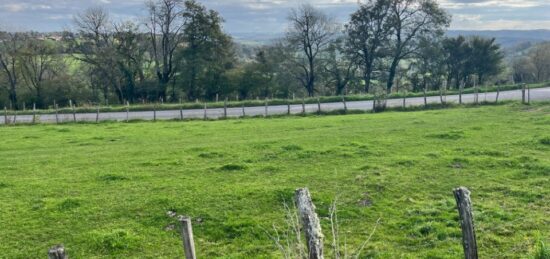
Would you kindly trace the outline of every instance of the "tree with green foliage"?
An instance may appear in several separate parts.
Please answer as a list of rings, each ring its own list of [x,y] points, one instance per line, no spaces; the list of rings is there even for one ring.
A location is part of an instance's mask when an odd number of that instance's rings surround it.
[[[361,68],[365,85],[365,92],[369,92],[371,83],[372,75],[375,65],[375,61],[381,59],[383,55],[381,52],[390,35],[392,29],[389,23],[391,0],[370,0],[366,3],[361,5],[359,9],[351,15],[351,20],[346,26],[347,41],[346,44],[346,50],[349,54],[354,57],[354,60]]]
[[[325,72],[327,75],[329,85],[333,85],[334,89],[333,93],[337,95],[341,95],[345,94],[346,89],[353,79],[354,81],[357,68],[357,61],[355,56],[349,56],[354,54],[344,51],[346,40],[341,37],[330,44],[327,49],[325,64]]]
[[[477,77],[479,84],[483,84],[489,76],[493,76],[499,74],[502,70],[502,62],[504,58],[499,45],[495,43],[495,38],[489,39],[478,37],[473,37],[469,39],[469,44],[471,49],[471,53],[469,65],[470,65],[473,72]]]
[[[445,55],[445,62],[448,73],[447,76],[448,86],[454,81],[455,87],[457,89],[459,88],[461,83],[465,80],[470,73],[471,69],[470,62],[470,57],[472,52],[471,47],[468,43],[465,37],[460,36],[453,38],[445,38],[443,41],[443,48]]]
[[[181,49],[179,53],[180,63],[178,68],[181,72],[185,90],[190,101],[203,96],[208,99],[212,99],[217,94],[222,94],[225,78],[224,73],[234,66],[235,58],[234,46],[231,37],[223,32],[222,27],[223,19],[218,12],[209,9],[194,0],[185,1],[185,7],[182,13],[184,24],[182,32],[182,37],[185,47]]]

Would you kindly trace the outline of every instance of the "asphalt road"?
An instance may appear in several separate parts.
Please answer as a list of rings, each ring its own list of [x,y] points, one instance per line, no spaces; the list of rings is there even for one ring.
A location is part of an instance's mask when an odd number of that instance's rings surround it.
[[[136,111],[134,112],[117,112],[101,113],[99,117],[99,121],[120,121],[140,119],[141,120],[153,120],[155,115],[153,111]],[[73,114],[59,114],[57,121],[55,114],[37,116],[37,122],[43,123],[70,122],[74,120]],[[532,89],[530,92],[530,100],[535,101],[550,100],[550,88],[544,88]],[[373,105],[372,101],[356,101],[347,103],[348,110],[358,110],[367,111],[372,110]],[[180,119],[181,115],[179,110],[169,110],[165,111],[156,111],[156,120],[165,120]],[[522,100],[522,90],[514,90],[500,92],[499,100]],[[183,119],[203,119],[205,115],[204,110],[198,109],[196,110],[183,110]],[[245,116],[261,116],[266,114],[266,110],[264,106],[258,107],[246,107],[244,110]],[[285,114],[289,111],[287,105],[280,105],[278,106],[268,106],[267,115],[276,115]],[[321,110],[326,111],[342,110],[345,107],[341,101],[336,103],[325,103],[321,104]],[[210,119],[220,118],[224,116],[224,108],[214,108],[206,110],[206,116]],[[96,122],[96,113],[81,113],[76,115],[76,120],[81,121]],[[424,97],[406,98],[406,107],[424,105]],[[496,99],[496,92],[489,93],[480,93],[478,97],[480,102],[485,101],[494,102]],[[243,116],[243,109],[241,108],[227,108],[227,117],[239,117]],[[386,101],[388,107],[403,107],[403,99],[390,99]],[[16,123],[31,123],[33,119],[31,115],[20,115],[16,117]],[[306,104],[305,108],[307,113],[313,113],[318,111],[318,104]],[[300,103],[299,105],[291,105],[291,114],[299,114],[303,112],[303,108]],[[465,94],[463,97],[463,103],[473,103],[475,100],[475,94]],[[458,103],[459,95],[450,95],[445,97],[447,103]],[[428,103],[441,103],[440,96],[433,96],[427,98]],[[0,124],[5,124],[5,116],[0,116]],[[8,121],[13,124],[14,116],[8,116]]]

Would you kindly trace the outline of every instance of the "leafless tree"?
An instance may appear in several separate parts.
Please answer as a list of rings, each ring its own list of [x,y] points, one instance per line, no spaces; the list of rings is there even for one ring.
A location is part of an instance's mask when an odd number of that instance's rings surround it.
[[[295,58],[295,63],[299,68],[300,73],[297,77],[305,88],[309,96],[314,96],[315,92],[316,70],[318,66],[319,54],[326,48],[333,38],[336,31],[336,27],[334,21],[321,11],[309,4],[304,4],[298,8],[292,10],[288,18],[290,25],[287,34],[287,40],[289,44],[297,50],[297,54]]]
[[[0,33],[0,69],[5,75],[8,81],[8,87],[9,99],[17,108],[17,103],[18,99],[17,94],[17,90],[19,82],[20,74],[18,67],[18,65],[22,50],[27,37],[25,33],[9,32]]]
[[[428,35],[437,35],[443,34],[443,30],[450,24],[450,16],[439,5],[435,0],[391,0],[390,13],[390,21],[393,31],[393,36],[390,41],[391,45],[391,62],[388,73],[387,89],[388,93],[391,92],[400,61],[410,57],[416,53],[419,47],[418,41],[424,37],[431,37]]]
[[[21,74],[28,88],[35,93],[35,100],[38,107],[42,108],[44,107],[43,98],[43,94],[44,82],[54,78],[62,66],[58,54],[53,46],[44,41],[35,39],[29,39],[25,45],[24,51],[22,51],[21,60]]]
[[[534,74],[536,81],[541,82],[550,79],[550,43],[544,43],[546,44],[541,44],[534,47],[529,53],[529,57],[534,68]]]
[[[166,93],[168,84],[174,76],[175,56],[176,49],[182,44],[183,40],[182,31],[184,28],[184,24],[182,12],[183,8],[183,0],[152,0],[147,2],[148,18],[146,22],[146,26],[149,31],[152,56],[155,62],[155,71],[160,85],[159,98],[166,99]]]

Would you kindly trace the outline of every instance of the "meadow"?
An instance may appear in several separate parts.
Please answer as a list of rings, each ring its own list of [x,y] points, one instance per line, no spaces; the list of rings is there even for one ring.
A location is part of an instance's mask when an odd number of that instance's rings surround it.
[[[336,198],[341,239],[349,251],[354,251],[373,233],[359,258],[462,258],[460,226],[452,189],[463,185],[471,189],[480,258],[531,258],[549,252],[540,246],[550,241],[550,103],[541,103],[527,106],[514,103],[501,105],[404,112],[388,112],[373,114],[264,118],[233,120],[180,122],[176,121],[117,123],[45,125],[0,127],[0,258],[44,258],[49,247],[61,243],[65,245],[71,258],[175,258],[183,255],[176,219],[167,216],[168,210],[192,217],[198,258],[280,258],[281,254],[266,232],[273,234],[273,226],[285,230],[285,204],[291,203],[295,188],[309,187],[326,236],[326,255],[331,259],[329,208]]]

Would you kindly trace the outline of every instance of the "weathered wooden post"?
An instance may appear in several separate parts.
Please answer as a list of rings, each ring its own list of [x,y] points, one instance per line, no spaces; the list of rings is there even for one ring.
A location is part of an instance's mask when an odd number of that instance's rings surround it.
[[[228,118],[227,117],[227,97],[224,101],[224,119]]]
[[[7,108],[5,105],[4,110],[4,124],[7,125],[8,125],[8,115]]]
[[[55,112],[56,124],[60,123],[59,122],[58,109],[58,107],[55,100],[54,101],[54,108]]]
[[[129,120],[129,114],[130,104],[128,100],[126,103],[126,121],[128,124]]]
[[[186,259],[196,259],[194,242],[192,226],[192,221],[190,217],[182,216],[180,216],[179,220],[182,226],[182,237],[185,256]]]
[[[216,94],[216,103],[219,102],[219,94]]]
[[[522,85],[522,103],[525,104],[526,104],[526,85],[524,82]]]
[[[157,104],[155,103],[153,108],[154,108],[153,114],[154,112],[153,116],[154,115],[153,121],[156,121],[157,115]]]
[[[303,188],[295,190],[295,199],[297,207],[301,221],[304,230],[307,243],[308,251],[308,259],[320,259],[324,258],[323,253],[323,241],[324,237],[321,228],[319,219],[315,211],[315,206],[312,201],[311,196],[307,188]]]
[[[304,98],[303,96],[302,101],[302,114],[304,114],[305,116],[306,112],[305,97]]]
[[[268,99],[266,96],[265,103],[265,108],[264,117],[267,117],[268,115]]]
[[[53,247],[48,250],[48,259],[68,259],[65,249],[63,245],[58,245],[54,247]]]
[[[76,119],[76,113],[74,103],[73,105],[72,100],[69,100],[71,109],[72,109],[73,116],[73,120],[74,122],[78,121]]]
[[[207,114],[207,104],[205,101],[204,106],[204,114],[203,119],[206,120],[208,119]]]
[[[346,114],[348,110],[347,103],[345,97],[345,95],[342,95],[342,100],[344,107],[344,111]]]
[[[466,259],[478,259],[477,248],[473,216],[472,211],[472,205],[470,197],[470,192],[466,187],[461,187],[454,190],[454,195],[457,203],[457,207],[459,212],[460,220],[462,231],[463,246]]]
[[[291,115],[291,105],[290,100],[287,100],[287,115]]]
[[[479,102],[479,91],[477,83],[477,79],[478,78],[474,77],[474,85],[475,101],[476,106]]]
[[[33,110],[32,119],[32,123],[35,124],[36,122],[36,103],[33,103]]]
[[[100,104],[98,101],[96,116],[96,123],[99,123],[100,113]]]
[[[321,109],[321,104],[319,96],[317,99],[318,109],[318,114],[321,114],[322,110]]]
[[[183,107],[183,105],[180,101],[180,120],[184,120]]]
[[[427,101],[427,86],[425,86],[423,90],[424,100],[424,105],[426,108],[428,104]]]
[[[464,86],[464,82],[462,82],[461,84],[460,82],[459,89],[459,104],[462,104],[463,103],[463,99],[462,98]]]
[[[531,100],[530,95],[530,85],[527,85],[527,102],[529,105]]]

